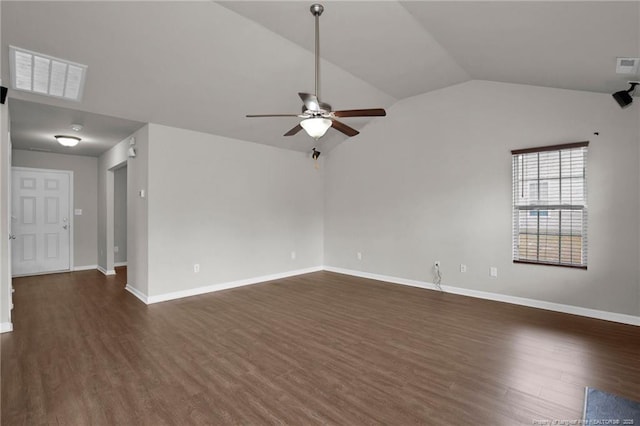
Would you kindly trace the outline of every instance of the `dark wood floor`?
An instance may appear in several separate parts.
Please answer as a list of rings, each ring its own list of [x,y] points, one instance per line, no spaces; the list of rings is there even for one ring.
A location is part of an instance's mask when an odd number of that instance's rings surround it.
[[[339,424],[530,425],[541,419],[569,420],[581,418],[584,386],[592,386],[640,401],[640,328],[322,272],[153,305],[147,307],[124,290],[124,269],[113,278],[92,271],[15,279],[14,332],[2,335],[1,381],[2,425],[104,425]]]

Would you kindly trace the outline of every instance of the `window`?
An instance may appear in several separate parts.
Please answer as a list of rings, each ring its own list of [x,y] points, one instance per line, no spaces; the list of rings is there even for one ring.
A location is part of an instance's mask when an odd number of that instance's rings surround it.
[[[513,261],[517,263],[529,263],[575,267],[587,269],[587,206],[586,161],[588,142],[575,143],[512,151],[513,181]]]

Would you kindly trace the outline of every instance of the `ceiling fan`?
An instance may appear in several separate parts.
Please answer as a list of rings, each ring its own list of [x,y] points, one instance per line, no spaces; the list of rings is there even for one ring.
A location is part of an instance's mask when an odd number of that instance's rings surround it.
[[[325,8],[320,4],[313,4],[310,8],[311,13],[315,18],[315,94],[303,93],[298,93],[303,103],[301,114],[269,114],[249,115],[245,116],[249,118],[264,117],[298,117],[303,119],[300,123],[284,134],[284,136],[291,136],[296,134],[303,129],[307,132],[307,134],[317,140],[325,134],[330,126],[350,137],[355,136],[360,133],[357,130],[337,120],[336,118],[361,117],[386,116],[385,110],[381,108],[347,110],[333,111],[330,105],[320,101],[319,92],[319,73],[320,69],[319,52],[320,48],[319,41],[319,19]]]

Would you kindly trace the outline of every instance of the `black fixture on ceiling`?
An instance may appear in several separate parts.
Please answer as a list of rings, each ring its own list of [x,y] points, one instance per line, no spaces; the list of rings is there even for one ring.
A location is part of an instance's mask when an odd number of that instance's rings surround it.
[[[614,93],[612,96],[617,102],[621,108],[625,108],[633,102],[632,94],[636,86],[640,84],[640,82],[634,81],[627,82],[632,86],[627,90],[619,91]]]

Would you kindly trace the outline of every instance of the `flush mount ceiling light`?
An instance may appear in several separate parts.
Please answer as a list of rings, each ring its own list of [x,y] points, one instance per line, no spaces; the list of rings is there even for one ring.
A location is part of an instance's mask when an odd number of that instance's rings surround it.
[[[86,75],[87,66],[20,48],[10,45],[10,63],[11,81],[13,89],[70,100],[78,101],[81,99]]]
[[[632,81],[628,82],[631,86],[628,90],[619,91],[614,93],[612,96],[617,102],[621,108],[625,108],[633,102],[632,94],[636,86],[640,84],[640,82]]]
[[[73,147],[77,145],[81,140],[81,138],[73,136],[57,135],[56,134],[55,138],[60,144],[66,147]]]
[[[329,127],[333,127],[336,130],[350,137],[358,135],[359,131],[341,122],[337,118],[386,116],[385,110],[381,108],[377,108],[350,110],[343,110],[333,111],[331,105],[320,101],[320,50],[319,19],[325,8],[320,4],[313,4],[310,8],[310,12],[314,16],[315,22],[315,94],[303,93],[298,93],[303,103],[302,114],[269,114],[249,115],[245,116],[250,118],[261,117],[298,117],[303,119],[300,123],[288,131],[284,136],[292,136],[304,129],[308,135],[317,140],[325,134]]]

